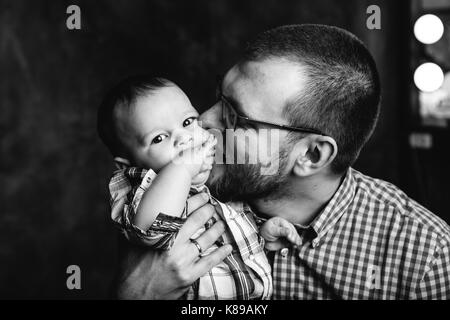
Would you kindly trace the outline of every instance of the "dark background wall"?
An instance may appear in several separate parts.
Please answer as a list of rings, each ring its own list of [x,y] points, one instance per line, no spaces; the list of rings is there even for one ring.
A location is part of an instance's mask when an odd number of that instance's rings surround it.
[[[278,25],[294,23],[323,23],[343,27],[355,33],[365,41],[377,60],[383,84],[383,109],[378,129],[355,167],[366,173],[390,181],[417,195],[417,186],[402,180],[402,115],[400,106],[405,103],[401,84],[405,76],[402,72],[401,26],[406,8],[399,1],[323,0],[254,0],[248,1],[226,0],[178,1],[157,0],[73,1],[2,1],[0,5],[0,177],[2,188],[0,194],[0,298],[105,298],[114,272],[117,254],[116,233],[109,220],[107,184],[112,168],[111,159],[97,137],[95,129],[96,108],[105,90],[124,76],[135,73],[150,72],[173,79],[188,93],[194,105],[201,111],[213,104],[216,75],[224,72],[235,62],[244,43],[259,32]],[[69,291],[66,287],[66,267],[72,264],[80,265],[82,273],[82,291]],[[82,17],[82,30],[72,32],[66,28],[66,7],[71,4],[80,5]],[[369,4],[378,4],[382,10],[382,29],[371,31],[366,28],[366,9]],[[431,179],[430,188],[445,195],[449,188],[437,180]],[[437,214],[441,204],[438,200],[427,203]]]

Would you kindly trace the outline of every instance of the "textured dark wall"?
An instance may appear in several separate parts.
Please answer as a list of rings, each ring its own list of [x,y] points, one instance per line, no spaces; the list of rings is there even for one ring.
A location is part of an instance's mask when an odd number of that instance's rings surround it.
[[[178,1],[157,0],[113,1],[0,1],[0,133],[1,139],[0,180],[3,187],[0,196],[0,298],[106,298],[116,259],[116,233],[109,221],[107,184],[112,168],[110,157],[97,138],[95,127],[96,108],[105,90],[119,79],[132,73],[151,72],[168,77],[178,83],[189,95],[195,106],[202,110],[213,104],[216,74],[226,71],[236,60],[245,41],[264,29],[283,24],[312,22],[337,25],[353,31],[368,43],[378,62],[384,86],[383,114],[377,131],[356,166],[369,174],[399,183],[397,83],[400,79],[395,72],[399,58],[396,48],[398,34],[395,25],[398,15],[396,7],[388,1],[370,1],[380,4],[383,10],[383,30],[369,32],[365,27],[367,2],[363,1],[299,0],[256,0],[248,1],[226,0]],[[71,264],[80,265],[82,272],[82,291],[66,290],[66,267]],[[76,3],[81,7],[82,28],[79,32],[66,30],[66,7]]]

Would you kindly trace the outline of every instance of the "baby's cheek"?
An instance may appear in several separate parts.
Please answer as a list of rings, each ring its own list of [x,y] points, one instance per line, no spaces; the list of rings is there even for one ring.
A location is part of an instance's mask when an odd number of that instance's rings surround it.
[[[149,159],[151,163],[151,168],[156,171],[160,170],[172,161],[176,155],[175,152],[174,148],[167,147],[163,147],[161,148],[155,148],[159,150],[153,150],[149,152]]]

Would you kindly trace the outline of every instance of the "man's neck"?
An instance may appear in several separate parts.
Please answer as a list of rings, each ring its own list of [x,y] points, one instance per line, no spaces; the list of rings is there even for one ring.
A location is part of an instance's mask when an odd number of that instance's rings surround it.
[[[256,200],[249,203],[253,210],[258,213],[270,217],[277,216],[284,218],[294,224],[309,225],[314,219],[325,207],[331,199],[341,184],[343,177],[339,176],[329,177],[325,178],[317,176],[318,177],[312,177],[299,179],[297,178],[289,183],[284,192],[276,197]]]

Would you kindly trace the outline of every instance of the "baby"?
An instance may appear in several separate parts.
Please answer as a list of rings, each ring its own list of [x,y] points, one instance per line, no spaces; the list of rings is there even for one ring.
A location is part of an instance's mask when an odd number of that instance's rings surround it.
[[[205,252],[194,239],[205,230],[200,230],[191,239],[201,256],[207,255],[219,245],[226,243],[233,245],[233,251],[224,261],[202,277],[188,290],[184,298],[189,299],[270,299],[272,291],[271,269],[264,252],[264,240],[259,234],[253,216],[239,203],[222,203],[211,196],[205,184],[213,164],[216,139],[197,123],[198,114],[183,91],[170,80],[146,76],[136,76],[125,79],[108,93],[99,109],[98,116],[99,135],[114,157],[117,168],[112,177],[109,186],[111,198],[111,216],[128,240],[160,250],[169,250],[187,215],[186,199],[196,193],[205,192],[216,209],[216,215],[205,225],[205,229],[218,220],[223,220],[227,227],[219,242]],[[299,239],[292,225],[279,218],[271,218],[261,228],[261,233],[267,240],[268,250],[279,250],[282,237],[297,244]]]

